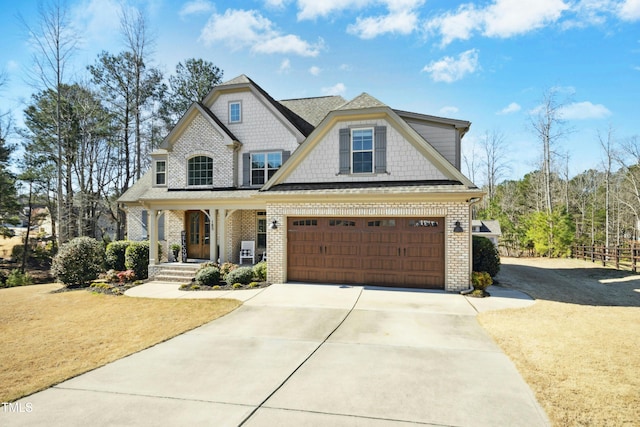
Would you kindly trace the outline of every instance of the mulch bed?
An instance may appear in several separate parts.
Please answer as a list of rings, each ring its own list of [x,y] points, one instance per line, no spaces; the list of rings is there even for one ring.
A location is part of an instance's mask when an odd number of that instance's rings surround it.
[[[266,288],[272,284],[268,282],[252,282],[254,286],[248,285],[242,285],[239,287],[233,285],[229,285],[225,282],[220,282],[220,285],[214,286],[200,285],[194,282],[193,283],[181,285],[179,289],[183,291],[219,291],[242,290],[253,289]]]

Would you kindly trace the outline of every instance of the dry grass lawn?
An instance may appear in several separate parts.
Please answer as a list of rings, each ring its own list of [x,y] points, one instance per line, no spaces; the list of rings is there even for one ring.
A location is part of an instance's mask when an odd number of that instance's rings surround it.
[[[505,258],[499,278],[501,285],[523,290],[538,300],[536,304],[525,309],[486,312],[479,315],[479,320],[513,361],[556,426],[639,426],[640,420],[640,275],[603,268],[595,264],[577,260],[515,259]]]
[[[240,305],[239,301],[226,299],[204,300],[168,300],[119,297],[91,293],[85,290],[59,293],[50,293],[60,285],[51,284],[16,288],[0,289],[0,402],[12,401],[156,344],[215,319],[228,313]]]
[[[14,246],[23,244],[21,236],[15,236],[10,238],[0,237],[0,258],[9,259],[11,256],[12,250]]]

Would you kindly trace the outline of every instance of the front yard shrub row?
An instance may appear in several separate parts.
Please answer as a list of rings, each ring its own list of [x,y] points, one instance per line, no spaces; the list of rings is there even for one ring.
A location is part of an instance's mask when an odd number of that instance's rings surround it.
[[[106,268],[112,270],[121,271],[126,269],[125,264],[125,252],[127,248],[132,242],[125,240],[123,241],[115,241],[108,244],[106,248]]]
[[[195,276],[196,282],[203,285],[210,286],[214,286],[219,284],[220,280],[220,271],[217,267],[213,266],[206,266],[206,267],[199,269]]]
[[[208,286],[214,288],[220,288],[219,284],[222,279],[229,286],[235,289],[248,285],[252,288],[259,286],[259,282],[265,282],[267,273],[267,262],[262,262],[257,264],[253,267],[241,267],[236,264],[226,262],[221,265],[211,262],[205,262],[196,273],[195,280],[196,284],[202,286]],[[194,289],[193,286],[183,286],[183,289]]]
[[[227,284],[231,286],[237,283],[244,285],[249,284],[253,279],[253,271],[252,267],[238,267],[227,274],[225,280]]]

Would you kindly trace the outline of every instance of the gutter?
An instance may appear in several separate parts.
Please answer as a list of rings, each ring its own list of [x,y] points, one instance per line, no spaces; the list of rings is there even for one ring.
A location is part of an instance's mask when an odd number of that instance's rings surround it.
[[[468,203],[469,209],[469,217],[471,217],[471,209],[473,205],[479,202],[482,198],[483,197],[472,197],[469,199],[465,201]],[[471,293],[474,289],[472,283],[469,283],[469,289],[464,290],[460,291],[461,296],[462,295],[467,295]],[[472,252],[472,233],[470,229],[469,234],[469,236],[471,252]],[[471,264],[470,272],[469,273],[471,277],[472,268],[473,268]],[[470,222],[469,226],[470,228],[471,224]]]

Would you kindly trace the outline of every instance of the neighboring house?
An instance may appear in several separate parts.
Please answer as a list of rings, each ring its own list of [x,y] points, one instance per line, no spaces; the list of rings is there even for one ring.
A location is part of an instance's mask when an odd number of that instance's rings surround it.
[[[257,260],[263,252],[268,253],[268,281],[275,282],[299,281],[445,289],[452,292],[469,288],[471,267],[471,229],[470,208],[484,193],[460,172],[460,141],[469,128],[470,122],[395,110],[364,93],[350,101],[334,96],[277,101],[250,79],[243,75],[215,87],[202,103],[194,103],[152,156],[152,168],[119,199],[128,216],[128,239],[150,238],[150,277],[160,269],[156,241],[162,242],[164,255],[169,245],[185,241],[188,260],[202,259],[239,262],[241,241],[255,241]]]
[[[499,243],[499,239],[502,235],[499,221],[495,220],[472,220],[472,235],[475,235],[485,237],[492,241],[492,242],[498,249]]]

